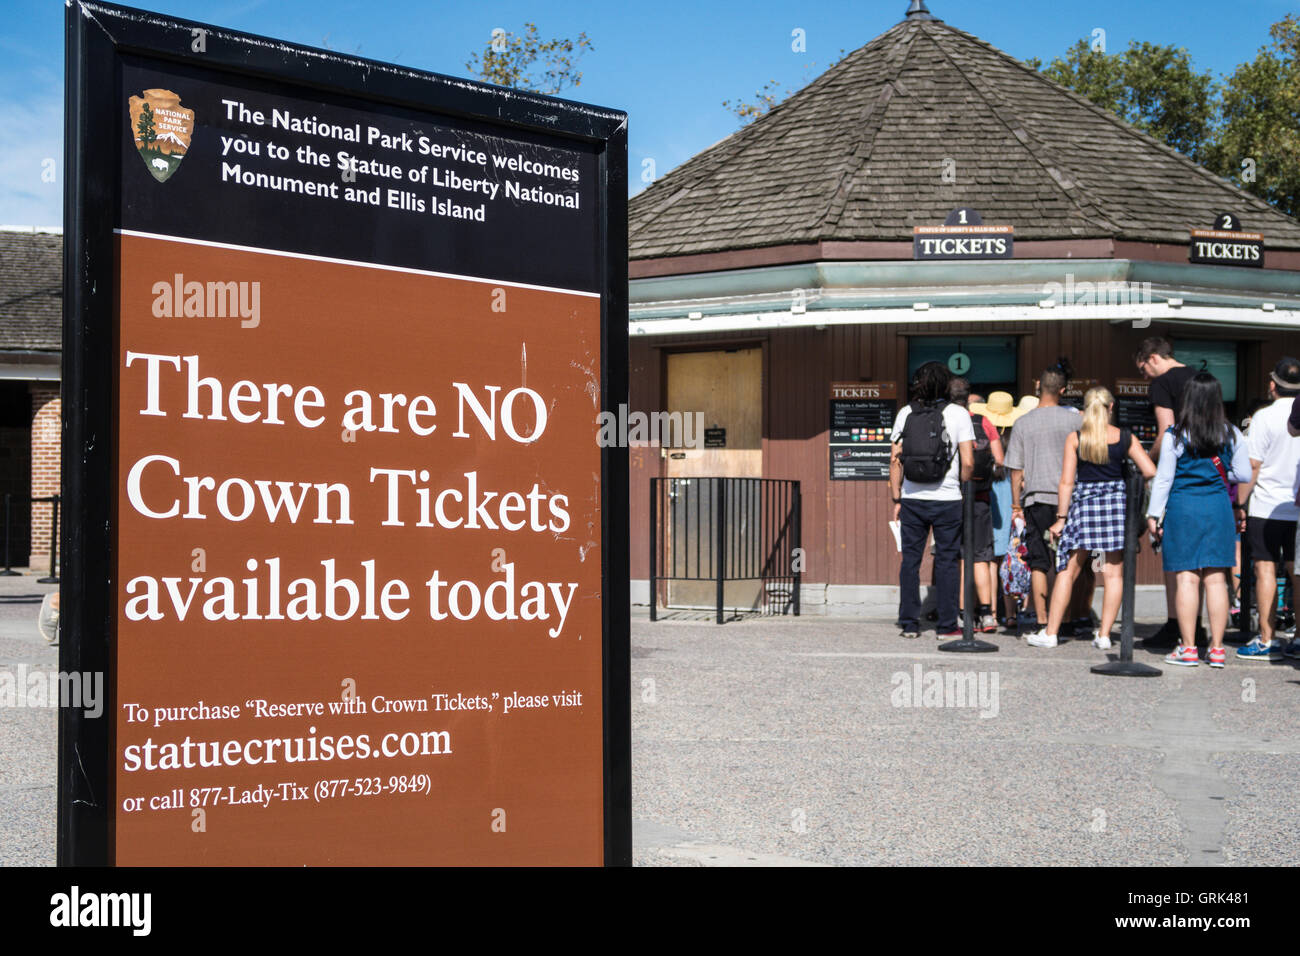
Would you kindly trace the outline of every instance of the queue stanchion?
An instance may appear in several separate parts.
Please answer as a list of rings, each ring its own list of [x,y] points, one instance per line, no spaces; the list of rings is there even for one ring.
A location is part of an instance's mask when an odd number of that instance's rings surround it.
[[[20,576],[19,572],[12,570],[11,558],[11,495],[7,492],[4,496],[4,518],[5,522],[4,535],[4,550],[5,568],[0,572],[0,576]]]
[[[996,652],[1000,649],[994,644],[974,638],[973,608],[977,599],[974,580],[973,486],[970,481],[962,482],[963,526],[963,543],[962,547],[964,590],[963,637],[958,640],[939,645],[938,650],[953,652],[978,653]]]
[[[1250,642],[1254,635],[1253,619],[1254,614],[1255,584],[1252,553],[1248,534],[1243,531],[1240,535],[1240,558],[1241,570],[1238,599],[1239,609],[1238,630],[1240,643],[1245,644]]]
[[[60,495],[55,494],[48,499],[52,506],[50,551],[50,567],[49,574],[45,577],[37,579],[37,583],[51,583],[56,584],[60,583],[57,549],[58,545],[59,517]]]
[[[1162,670],[1133,660],[1135,622],[1137,545],[1141,524],[1142,475],[1133,468],[1127,476],[1125,543],[1123,558],[1123,570],[1122,623],[1120,653],[1118,659],[1091,667],[1091,673],[1113,676],[1146,677],[1157,677],[1163,674]]]

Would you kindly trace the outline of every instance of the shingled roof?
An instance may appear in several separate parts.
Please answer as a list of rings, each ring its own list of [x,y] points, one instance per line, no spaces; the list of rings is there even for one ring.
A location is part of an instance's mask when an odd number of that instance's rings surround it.
[[[815,81],[750,124],[679,166],[630,201],[629,257],[639,259],[822,241],[911,241],[913,225],[941,224],[950,210],[967,205],[980,211],[986,223],[1014,225],[1018,240],[1111,238],[1121,240],[1187,243],[1189,228],[1211,228],[1216,213],[1236,212],[1245,230],[1264,233],[1266,248],[1300,249],[1300,223],[978,38],[923,14],[913,15],[838,62]],[[955,183],[943,182],[945,160],[952,160]]]
[[[0,350],[39,351],[58,352],[61,348],[62,306],[62,236],[58,234],[8,230],[0,230]]]

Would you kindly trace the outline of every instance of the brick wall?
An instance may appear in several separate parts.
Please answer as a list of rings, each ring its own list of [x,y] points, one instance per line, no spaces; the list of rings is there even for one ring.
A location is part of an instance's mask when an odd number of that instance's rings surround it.
[[[60,492],[61,401],[59,385],[55,383],[31,383],[30,388],[33,416],[31,436],[31,496],[36,497],[48,497]],[[30,568],[45,570],[49,568],[51,505],[32,504]]]

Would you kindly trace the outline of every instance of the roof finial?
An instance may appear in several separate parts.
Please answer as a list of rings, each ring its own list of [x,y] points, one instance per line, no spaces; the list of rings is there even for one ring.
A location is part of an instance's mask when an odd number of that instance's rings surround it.
[[[924,0],[911,0],[911,3],[906,13],[906,19],[917,19],[932,20],[936,19],[927,8]]]

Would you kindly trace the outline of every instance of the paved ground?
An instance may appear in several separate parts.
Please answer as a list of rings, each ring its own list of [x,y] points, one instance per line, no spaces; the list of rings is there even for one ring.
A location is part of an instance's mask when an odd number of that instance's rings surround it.
[[[53,865],[55,861],[57,710],[52,708],[0,707],[0,865]],[[16,673],[20,665],[48,672],[57,668],[57,648],[49,645],[39,636],[35,624],[43,595],[58,587],[36,583],[43,572],[18,577],[0,578],[0,670]]]
[[[1088,671],[1108,654],[1078,642],[1045,651],[999,636],[1000,653],[975,655],[939,653],[933,635],[905,642],[889,624],[786,619],[723,625],[633,620],[634,857],[639,865],[783,864],[1294,865],[1300,861],[1300,822],[1290,811],[1300,780],[1300,666],[1233,662],[1220,671],[1161,666],[1159,655],[1138,650],[1135,658],[1160,665],[1164,676],[1148,679],[1099,677]],[[958,672],[973,672],[976,690],[984,680],[984,706],[923,706],[963,702],[925,694],[925,687]],[[907,699],[921,686],[920,707]]]
[[[1107,656],[1082,642],[1042,651],[1000,635],[996,655],[940,654],[931,635],[906,643],[889,624],[819,619],[754,620],[718,626],[697,620],[650,622],[641,613],[632,626],[635,861],[638,865],[764,865],[819,864],[1294,865],[1300,861],[1300,822],[1291,811],[1300,781],[1300,666],[1230,663],[1224,671],[1162,667],[1165,676],[1142,680],[1098,677],[1087,669]],[[53,864],[55,855],[55,710],[0,707],[0,865]],[[0,579],[0,668],[57,666],[57,652],[40,639],[33,625],[45,587],[32,577]],[[969,674],[974,693],[958,700],[955,674]],[[1159,656],[1138,650],[1137,659],[1158,662]]]

